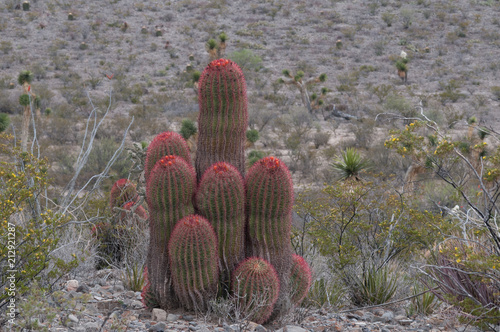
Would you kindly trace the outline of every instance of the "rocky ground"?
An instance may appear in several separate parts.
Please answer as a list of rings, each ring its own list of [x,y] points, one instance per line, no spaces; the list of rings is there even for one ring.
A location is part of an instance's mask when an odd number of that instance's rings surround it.
[[[263,332],[270,331],[290,332],[355,331],[363,332],[376,331],[386,332],[391,331],[479,331],[476,327],[458,325],[456,319],[450,319],[444,312],[426,317],[407,317],[403,309],[391,308],[376,308],[339,313],[322,309],[314,309],[297,312],[289,322],[279,325],[260,325],[250,322],[225,322],[222,317],[218,318],[213,315],[202,315],[189,312],[178,311],[166,312],[160,309],[147,310],[141,302],[141,292],[127,291],[115,270],[100,270],[92,280],[71,280],[66,283],[64,289],[58,293],[59,298],[58,302],[71,303],[72,310],[62,310],[54,320],[57,324],[51,324],[40,322],[51,331],[57,332],[74,331],[82,332],[103,331],[154,331],[158,332],[191,331],[207,332],[212,331],[228,332],[247,331]]]

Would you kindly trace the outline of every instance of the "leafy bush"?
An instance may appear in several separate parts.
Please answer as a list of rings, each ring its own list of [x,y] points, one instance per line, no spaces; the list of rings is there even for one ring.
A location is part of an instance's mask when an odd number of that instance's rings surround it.
[[[10,119],[8,115],[4,113],[0,113],[0,133],[6,130],[8,127],[10,123]]]
[[[262,68],[262,58],[254,53],[248,49],[241,49],[243,50],[236,51],[230,54],[228,58],[237,63],[246,75],[253,71],[256,71]]]
[[[247,161],[248,165],[251,166],[256,162],[261,159],[265,157],[265,153],[261,151],[253,150],[248,154]]]
[[[74,255],[68,262],[55,255],[69,218],[46,208],[39,201],[48,186],[47,179],[48,162],[37,158],[32,154],[25,152],[21,152],[16,148],[12,148],[12,138],[4,134],[0,134],[0,150],[6,158],[0,165],[0,229],[6,240],[0,243],[0,267],[1,275],[6,276],[15,275],[14,279],[1,278],[0,283],[0,288],[9,290],[0,294],[0,310],[4,309],[13,297],[20,298],[31,290],[32,283],[36,281],[42,289],[47,289],[63,275],[78,265],[78,259]],[[2,319],[8,320],[7,315],[2,315]],[[0,326],[6,322],[0,319]],[[14,275],[10,270],[17,271]]]
[[[197,128],[195,124],[192,120],[188,119],[184,119],[182,122],[180,132],[181,136],[186,140],[197,133]]]
[[[317,252],[325,257],[330,272],[343,282],[348,289],[359,287],[359,276],[370,276],[368,269],[379,269],[395,259],[406,260],[414,253],[424,248],[430,248],[441,237],[440,233],[450,229],[451,225],[443,220],[440,214],[434,214],[427,211],[420,211],[414,202],[388,189],[392,178],[388,177],[382,183],[343,181],[326,186],[320,191],[305,190],[296,199],[295,210],[305,224],[306,234]]]
[[[249,142],[254,143],[259,139],[259,134],[258,130],[254,129],[251,129],[246,132],[246,137]]]

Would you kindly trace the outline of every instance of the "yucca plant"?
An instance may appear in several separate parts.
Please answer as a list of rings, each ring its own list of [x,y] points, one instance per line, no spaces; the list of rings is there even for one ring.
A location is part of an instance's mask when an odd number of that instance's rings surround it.
[[[435,294],[429,290],[427,292],[423,292],[427,289],[419,283],[415,282],[412,288],[412,296],[409,308],[407,310],[407,314],[410,316],[417,315],[421,315],[426,316],[432,314],[439,304]],[[417,295],[421,293],[424,294]]]
[[[356,149],[352,148],[348,148],[338,156],[337,156],[335,160],[330,164],[333,169],[338,175],[339,180],[354,179],[358,181],[360,180],[359,174],[363,171],[369,170],[372,164],[370,160],[362,157],[360,153]]]
[[[377,269],[373,267],[366,270],[361,277],[354,281],[354,286],[351,290],[351,299],[354,304],[359,305],[376,305],[385,303],[392,299],[397,289],[397,280],[396,276],[390,274],[389,268],[385,267]]]

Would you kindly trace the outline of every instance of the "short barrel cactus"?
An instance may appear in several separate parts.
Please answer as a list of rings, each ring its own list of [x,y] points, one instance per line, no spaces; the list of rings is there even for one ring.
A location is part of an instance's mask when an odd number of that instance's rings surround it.
[[[311,285],[312,281],[312,276],[310,268],[308,264],[303,257],[293,254],[293,263],[290,277],[291,291],[291,297],[292,303],[297,305],[301,303],[307,295]]]
[[[236,302],[236,306],[242,310],[246,317],[248,315],[250,320],[256,323],[261,324],[265,323],[271,315],[274,306],[278,298],[280,285],[278,276],[273,266],[265,260],[255,257],[251,257],[240,263],[233,273],[231,288]]]

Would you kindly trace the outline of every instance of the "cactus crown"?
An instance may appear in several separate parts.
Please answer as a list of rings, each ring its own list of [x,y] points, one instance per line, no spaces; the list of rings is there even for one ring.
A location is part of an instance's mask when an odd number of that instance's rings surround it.
[[[272,157],[266,157],[260,160],[259,163],[266,169],[272,172],[275,171],[280,168],[281,162],[279,159],[271,156]]]

